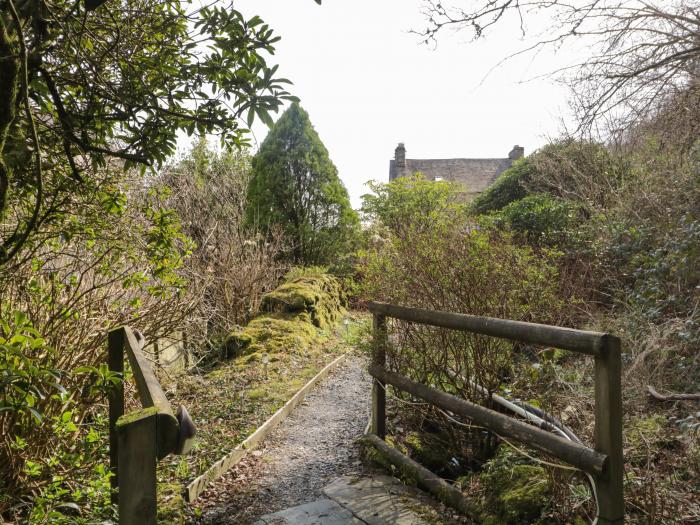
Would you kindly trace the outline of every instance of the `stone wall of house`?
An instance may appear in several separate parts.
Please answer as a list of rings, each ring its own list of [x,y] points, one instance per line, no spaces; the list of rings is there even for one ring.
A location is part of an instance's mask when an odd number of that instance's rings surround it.
[[[476,159],[459,158],[449,159],[406,159],[406,149],[404,143],[399,143],[395,150],[394,159],[390,160],[389,180],[421,172],[429,180],[446,180],[462,184],[465,189],[464,193],[467,198],[472,198],[482,192],[495,181],[500,174],[511,166],[514,161],[524,156],[524,148],[517,145],[511,150],[506,158]]]

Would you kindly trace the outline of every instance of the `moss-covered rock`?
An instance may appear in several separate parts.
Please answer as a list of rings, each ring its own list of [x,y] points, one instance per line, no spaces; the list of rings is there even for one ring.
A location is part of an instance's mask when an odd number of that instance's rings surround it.
[[[303,352],[318,339],[319,335],[315,327],[310,321],[308,314],[302,312],[294,314],[284,313],[275,313],[263,315],[252,320],[247,326],[229,334],[225,344],[227,356],[231,357],[251,354],[250,361],[258,360],[261,353],[266,352],[270,354],[281,352]]]
[[[292,278],[273,291],[265,295],[262,302],[264,308],[271,312],[294,313],[307,313],[315,326],[322,329],[329,329],[338,321],[345,311],[346,299],[340,283],[336,278],[328,274],[318,274],[304,275]]]
[[[250,360],[256,360],[259,353],[304,352],[320,337],[317,329],[330,330],[345,312],[345,296],[339,281],[334,276],[319,272],[293,274],[276,289],[263,297],[263,309],[269,312],[255,318],[245,327],[230,333],[224,344],[227,357],[237,357],[251,354]]]
[[[483,489],[484,498],[481,503],[481,522],[487,525],[515,525],[532,523],[540,518],[550,499],[552,488],[551,481],[544,467],[531,463],[528,459],[514,451],[508,445],[501,445],[495,457],[486,464],[484,470],[479,476],[479,483]]]
[[[245,327],[232,332],[225,341],[226,357],[237,357],[250,355],[250,361],[256,361],[262,353],[274,354],[281,352],[304,352],[321,337],[317,329],[324,330],[331,329],[345,312],[346,301],[341,285],[334,276],[320,272],[292,274],[283,284],[263,297],[263,309],[269,312],[255,318]]]

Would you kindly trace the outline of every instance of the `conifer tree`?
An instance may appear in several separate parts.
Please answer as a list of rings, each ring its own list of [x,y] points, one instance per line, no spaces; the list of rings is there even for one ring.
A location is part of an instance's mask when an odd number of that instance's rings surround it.
[[[248,188],[247,221],[265,229],[280,227],[285,231],[293,245],[292,257],[295,263],[309,265],[328,265],[336,263],[350,252],[360,224],[357,214],[351,207],[347,191],[339,178],[337,169],[330,159],[328,152],[311,124],[308,114],[298,103],[294,103],[273,126],[253,160],[253,176]]]

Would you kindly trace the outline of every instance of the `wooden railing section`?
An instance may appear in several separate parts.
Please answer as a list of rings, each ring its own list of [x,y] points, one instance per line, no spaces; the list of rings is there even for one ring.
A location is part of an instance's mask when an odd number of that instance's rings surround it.
[[[386,434],[386,384],[405,391],[444,410],[464,417],[501,436],[515,440],[558,458],[580,469],[591,476],[598,508],[596,525],[621,525],[624,520],[622,432],[621,370],[620,339],[609,334],[539,324],[406,307],[376,302],[368,304],[373,316],[373,353],[370,373],[374,378],[372,390],[372,413],[370,432],[383,440]],[[591,448],[563,438],[508,416],[416,382],[386,369],[387,317],[405,321],[557,348],[594,356],[595,394],[595,447]]]
[[[175,415],[143,351],[145,340],[140,334],[127,327],[121,327],[108,333],[108,369],[123,378],[125,351],[134,377],[141,405],[140,409],[124,414],[124,383],[120,380],[109,392],[110,465],[112,472],[113,503],[118,503],[119,525],[155,525],[157,518],[157,483],[156,474],[157,462],[171,453],[181,454],[188,450],[194,436],[194,426],[184,407],[180,407]]]

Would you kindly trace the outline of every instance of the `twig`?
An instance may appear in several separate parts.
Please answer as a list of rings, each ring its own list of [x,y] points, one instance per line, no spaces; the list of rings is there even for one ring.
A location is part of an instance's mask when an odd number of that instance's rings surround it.
[[[647,384],[647,389],[650,396],[660,401],[700,401],[700,393],[684,394],[675,394],[663,395],[657,392],[653,386]]]

